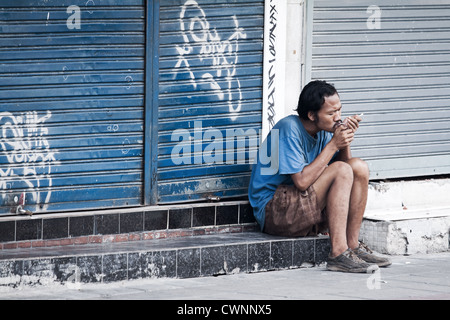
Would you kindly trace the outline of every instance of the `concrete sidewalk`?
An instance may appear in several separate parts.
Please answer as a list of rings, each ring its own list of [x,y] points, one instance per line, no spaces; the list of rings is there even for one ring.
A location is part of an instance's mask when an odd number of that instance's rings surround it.
[[[427,299],[450,300],[450,252],[429,254],[419,254],[408,256],[392,256],[392,265],[374,274],[351,274],[326,271],[324,264],[316,267],[246,274],[227,275],[215,277],[204,277],[188,279],[172,279],[164,278],[126,281],[106,284],[70,284],[32,287],[0,288],[0,300],[21,299],[36,299],[51,300],[55,299],[96,300],[106,300],[110,299],[125,300],[282,300],[305,299],[351,299],[355,300],[378,299],[392,300],[399,299]]]

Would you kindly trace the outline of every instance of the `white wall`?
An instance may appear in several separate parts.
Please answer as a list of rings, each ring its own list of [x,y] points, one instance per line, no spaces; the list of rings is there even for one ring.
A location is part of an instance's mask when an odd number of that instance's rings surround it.
[[[302,85],[303,44],[304,0],[266,0],[265,7],[264,66],[263,103],[263,131],[262,138],[264,138],[276,122],[282,118],[290,114],[295,114],[295,110]]]
[[[285,78],[285,108],[284,113],[285,115],[296,114],[295,110],[297,106],[299,96],[303,86],[302,81],[303,49],[304,38],[303,35],[304,30],[303,26],[304,20],[304,10],[303,0],[288,0],[287,8],[286,51],[286,61],[285,65],[286,69]]]

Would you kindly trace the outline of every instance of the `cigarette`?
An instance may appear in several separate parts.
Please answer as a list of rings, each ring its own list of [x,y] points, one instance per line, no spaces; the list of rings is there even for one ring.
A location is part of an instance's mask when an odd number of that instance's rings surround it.
[[[365,114],[363,113],[362,113],[358,116],[361,117]]]

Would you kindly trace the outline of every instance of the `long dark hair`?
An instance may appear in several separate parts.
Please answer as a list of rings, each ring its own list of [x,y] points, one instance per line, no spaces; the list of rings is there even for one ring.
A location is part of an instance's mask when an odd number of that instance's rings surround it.
[[[322,80],[315,80],[307,84],[303,89],[300,95],[297,108],[296,110],[300,118],[308,120],[308,113],[313,111],[315,115],[320,109],[324,103],[326,97],[332,96],[337,93],[336,89],[333,85],[326,82]]]

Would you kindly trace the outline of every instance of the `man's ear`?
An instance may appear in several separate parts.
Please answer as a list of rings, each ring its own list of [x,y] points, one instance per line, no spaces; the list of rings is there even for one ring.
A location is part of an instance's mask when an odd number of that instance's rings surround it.
[[[309,120],[314,122],[316,119],[316,114],[314,112],[310,111],[308,113],[308,118]]]

